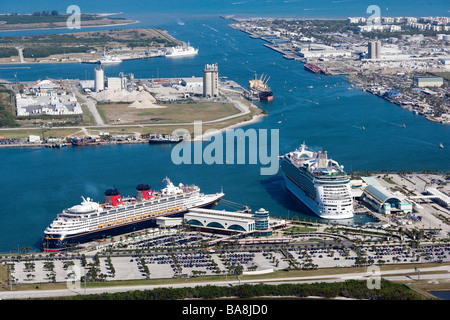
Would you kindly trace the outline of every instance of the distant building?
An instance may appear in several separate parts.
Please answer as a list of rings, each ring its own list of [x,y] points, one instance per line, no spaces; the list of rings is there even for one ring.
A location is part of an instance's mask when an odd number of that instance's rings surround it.
[[[185,90],[196,91],[201,90],[203,87],[203,78],[199,77],[193,77],[189,78],[182,78],[181,81],[181,85],[182,85],[187,89]]]
[[[127,84],[128,82],[127,78],[122,75],[123,76],[117,77],[108,77],[107,80],[107,90],[118,91],[122,90],[127,88]]]
[[[306,58],[322,58],[343,57],[349,57],[351,56],[351,52],[346,50],[335,50],[332,49],[328,50],[318,50],[302,51],[298,51],[298,55],[301,57]]]
[[[417,87],[439,87],[443,85],[443,79],[442,77],[430,76],[415,76],[417,77],[413,77],[413,85]]]
[[[203,96],[206,97],[217,97],[218,95],[218,65],[216,64],[207,64],[204,69],[203,72]]]
[[[70,94],[61,86],[49,80],[38,81],[34,86],[24,88],[23,93],[16,93],[16,112],[17,116],[55,115],[67,115],[82,114],[82,109],[74,94]]]
[[[364,32],[379,31],[383,31],[394,32],[401,31],[401,27],[396,25],[389,25],[375,24],[373,25],[369,25],[359,26],[355,29],[359,32]]]
[[[368,58],[371,59],[380,59],[381,57],[381,41],[379,40],[375,41],[370,41],[368,44]]]
[[[41,141],[40,136],[33,135],[29,135],[28,142],[31,143],[41,143]]]

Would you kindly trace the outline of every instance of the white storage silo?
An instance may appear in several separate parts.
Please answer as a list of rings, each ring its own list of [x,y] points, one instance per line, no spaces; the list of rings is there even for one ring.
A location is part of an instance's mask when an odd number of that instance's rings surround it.
[[[104,84],[105,80],[104,75],[104,71],[102,67],[100,66],[96,68],[95,69],[95,91],[98,92],[103,91],[104,89]]]
[[[217,64],[207,64],[204,69],[203,72],[203,95],[206,97],[214,97],[218,96],[218,68]]]

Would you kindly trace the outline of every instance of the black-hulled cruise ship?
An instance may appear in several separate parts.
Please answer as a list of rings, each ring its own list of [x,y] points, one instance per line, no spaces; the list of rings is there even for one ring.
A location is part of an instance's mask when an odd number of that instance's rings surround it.
[[[290,191],[312,211],[321,218],[330,219],[345,219],[352,218],[354,213],[350,179],[341,166],[334,160],[328,159],[326,151],[322,151],[314,152],[308,149],[304,143],[300,148],[281,157],[281,167],[287,189]]]
[[[172,215],[181,215],[192,208],[213,208],[224,196],[223,192],[207,195],[200,192],[200,188],[194,185],[188,186],[181,184],[175,187],[170,180],[166,177],[166,187],[159,191],[153,192],[148,185],[138,185],[135,197],[122,198],[117,189],[110,189],[105,191],[105,204],[94,202],[89,198],[84,198],[80,205],[76,205],[62,211],[46,229],[41,244],[41,251],[58,251],[74,247],[80,244],[95,240],[100,240],[108,237],[135,231],[155,226],[155,218]]]

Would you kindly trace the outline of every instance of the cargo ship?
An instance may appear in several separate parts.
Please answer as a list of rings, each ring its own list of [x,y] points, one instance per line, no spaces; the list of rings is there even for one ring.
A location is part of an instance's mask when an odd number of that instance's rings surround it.
[[[305,69],[311,72],[318,74],[320,73],[326,75],[331,75],[331,73],[327,70],[329,69],[324,69],[320,67],[317,65],[309,63],[306,63],[304,66]]]
[[[300,148],[281,157],[281,167],[286,188],[314,213],[321,218],[328,219],[348,219],[354,216],[353,200],[351,189],[351,181],[348,175],[343,171],[343,166],[338,164],[335,160],[328,159],[326,151],[313,152],[303,143]]]
[[[79,146],[96,145],[100,143],[100,139],[93,138],[87,137],[89,138],[75,138],[71,139],[71,144],[74,146]]]
[[[181,216],[191,208],[213,208],[225,196],[222,192],[211,194],[202,194],[198,186],[193,185],[187,186],[180,183],[177,187],[168,178],[164,178],[166,185],[161,191],[154,191],[146,184],[137,185],[135,197],[123,197],[117,189],[109,189],[105,191],[105,203],[101,204],[89,198],[83,198],[81,204],[73,206],[62,211],[45,230],[40,247],[41,251],[54,252],[69,249],[88,242],[156,226],[155,219],[159,217],[172,216]]]
[[[321,72],[321,68],[316,65],[308,63],[307,62],[304,66],[305,69],[309,71],[317,74]]]
[[[270,78],[266,78],[263,73],[259,79],[258,79],[256,73],[254,79],[250,80],[249,79],[249,84],[248,86],[250,94],[252,98],[257,98],[261,100],[268,101],[272,101],[273,99],[273,93],[269,86],[268,87],[267,83]]]

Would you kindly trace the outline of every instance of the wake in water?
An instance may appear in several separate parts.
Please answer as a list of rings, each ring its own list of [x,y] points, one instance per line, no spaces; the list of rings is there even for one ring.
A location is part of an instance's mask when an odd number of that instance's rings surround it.
[[[435,147],[435,146],[439,144],[435,144],[425,141],[412,138],[406,137],[406,139],[417,142],[421,142],[420,143]]]
[[[218,30],[208,25],[204,24],[202,24],[202,26],[206,27],[218,33],[220,33]]]
[[[377,120],[385,122],[396,126],[403,127],[404,127],[404,124],[399,124],[395,123],[382,119],[377,118]]]
[[[358,129],[365,130],[365,127],[363,126],[350,125],[353,127]]]

